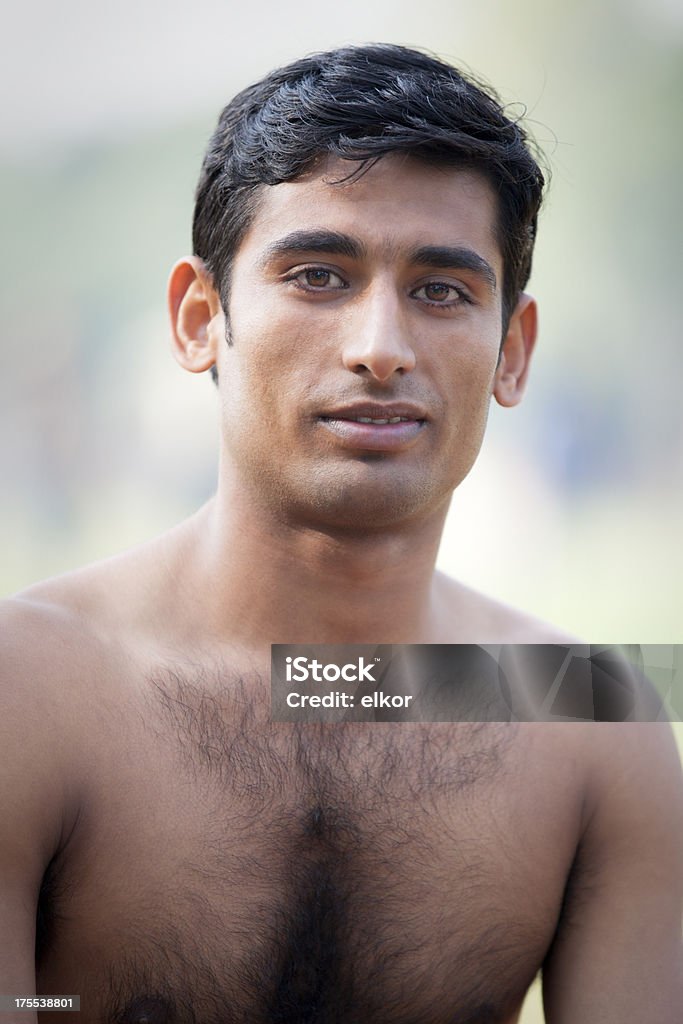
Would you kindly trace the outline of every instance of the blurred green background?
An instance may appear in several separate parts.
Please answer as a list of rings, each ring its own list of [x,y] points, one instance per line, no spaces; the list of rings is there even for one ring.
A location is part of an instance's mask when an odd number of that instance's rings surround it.
[[[681,156],[682,5],[674,0],[580,0],[570,5],[449,0],[349,0],[342,4],[233,3],[121,0],[116,4],[40,1],[5,9],[0,79],[3,95],[0,171],[3,235],[0,299],[4,331],[0,413],[1,527],[0,594],[151,537],[194,510],[213,491],[216,465],[216,398],[210,379],[183,374],[168,354],[163,292],[170,264],[189,249],[193,190],[205,142],[224,101],[268,69],[304,53],[348,42],[384,40],[429,48],[487,78],[516,113],[526,106],[529,125],[547,155],[554,176],[541,225],[531,289],[540,301],[542,331],[528,395],[519,410],[493,409],[483,456],[454,499],[440,555],[441,566],[469,583],[598,643],[683,643],[683,421],[680,408],[683,352],[680,316]]]
[[[530,126],[546,153],[554,176],[541,224],[532,288],[541,303],[541,339],[526,400],[516,411],[493,408],[482,458],[455,497],[440,556],[442,567],[481,588],[599,643],[682,641],[683,573],[683,425],[679,396],[683,367],[679,289],[681,133],[676,127],[681,100],[683,8],[672,0],[607,0],[559,6],[524,0],[512,4],[437,0],[309,5],[194,3],[191,11],[178,2],[50,3],[42,0],[7,11],[0,76],[5,97],[0,138],[0,192],[4,227],[0,281],[3,342],[0,520],[4,545],[0,576],[1,594],[143,540],[195,509],[215,487],[217,401],[209,378],[185,375],[166,352],[165,281],[172,262],[188,250],[193,191],[205,142],[224,101],[273,65],[333,44],[382,39],[426,47],[485,76],[517,113],[526,104]]]

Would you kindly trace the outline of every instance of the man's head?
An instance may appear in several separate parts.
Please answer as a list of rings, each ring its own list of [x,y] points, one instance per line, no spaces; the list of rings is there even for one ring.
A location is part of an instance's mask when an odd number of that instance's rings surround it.
[[[176,358],[192,373],[218,366],[223,443],[221,480],[232,479],[253,510],[268,508],[277,518],[366,531],[406,523],[442,522],[452,492],[470,470],[480,448],[492,395],[501,405],[515,405],[522,397],[536,334],[535,302],[521,291],[528,277],[543,179],[518,126],[505,117],[498,102],[442,62],[402,48],[380,46],[340,50],[291,65],[241,94],[224,110],[204,164],[197,197],[193,256],[176,263],[168,289]]]
[[[528,281],[544,178],[529,149],[526,134],[517,122],[507,117],[496,96],[451,66],[431,56],[399,46],[385,44],[343,48],[305,58],[273,72],[240,93],[224,108],[207,150],[197,190],[192,245],[211,276],[227,313],[231,261],[256,211],[262,187],[297,179],[327,155],[348,160],[348,177],[362,173],[369,165],[390,153],[409,154],[428,163],[477,171],[489,182],[497,198],[497,240],[503,260],[502,307],[502,337],[519,296]]]

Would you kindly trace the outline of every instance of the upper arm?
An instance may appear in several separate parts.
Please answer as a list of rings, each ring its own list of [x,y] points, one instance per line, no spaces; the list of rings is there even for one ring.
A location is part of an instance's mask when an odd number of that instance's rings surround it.
[[[681,928],[683,916],[683,794],[680,761],[669,725],[664,723],[594,725],[594,755],[591,759],[587,822],[568,885],[560,923],[543,971],[544,1002],[548,1024],[675,1024],[683,1005],[683,950]]]
[[[43,615],[22,601],[2,601],[0,605],[0,993],[29,994],[35,992],[35,925],[38,896],[45,867],[60,844],[67,822],[67,782],[61,767],[65,764],[68,741],[64,726],[64,700],[57,686],[51,684],[55,660],[54,633]],[[15,1019],[22,1024],[30,1024],[31,1015],[21,1011]],[[3,1024],[10,1024],[15,1015],[2,1013]]]

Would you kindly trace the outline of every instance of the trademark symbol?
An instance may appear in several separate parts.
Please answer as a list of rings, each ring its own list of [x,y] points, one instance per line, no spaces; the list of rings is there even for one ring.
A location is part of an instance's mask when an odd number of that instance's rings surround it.
[[[382,661],[380,657],[375,657],[374,660],[376,662]]]

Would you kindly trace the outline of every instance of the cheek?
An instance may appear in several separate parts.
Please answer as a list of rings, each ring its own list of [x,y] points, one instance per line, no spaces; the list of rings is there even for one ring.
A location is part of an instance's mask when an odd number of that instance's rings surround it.
[[[475,459],[481,445],[490,408],[497,350],[491,351],[489,345],[483,345],[474,359],[471,349],[466,352],[464,344],[457,355],[445,362],[436,378],[439,382],[445,414],[444,431],[437,444],[447,462],[456,472],[459,481]]]
[[[470,338],[462,339],[454,344],[438,366],[432,365],[429,372],[435,380],[443,382],[440,386],[448,388],[447,400],[452,410],[473,410],[479,408],[491,397],[495,376],[498,353],[497,342],[494,346],[488,337]]]
[[[232,324],[232,345],[225,354],[223,377],[224,414],[228,420],[239,419],[242,429],[256,421],[261,425],[285,424],[295,419],[302,399],[320,375],[321,366],[315,366],[311,353],[311,339],[302,331],[300,323],[288,323],[279,318],[276,322],[262,313],[256,318],[235,318]]]

